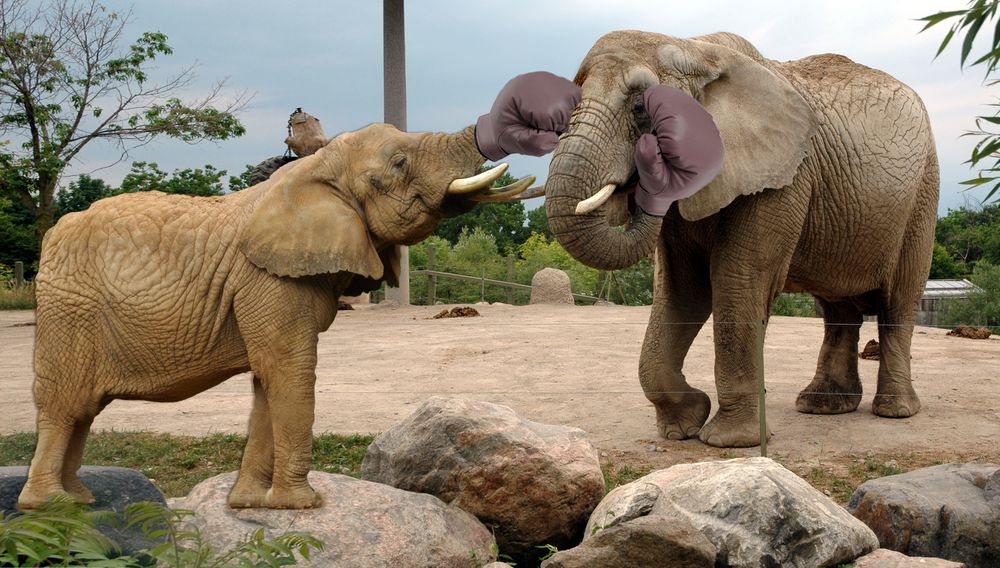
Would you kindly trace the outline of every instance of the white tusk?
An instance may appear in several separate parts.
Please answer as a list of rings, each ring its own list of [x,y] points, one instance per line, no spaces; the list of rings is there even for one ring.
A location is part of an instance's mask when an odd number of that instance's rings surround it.
[[[544,197],[544,185],[540,186],[533,187],[521,193],[513,198],[516,200],[525,200],[534,198],[539,197]]]
[[[488,187],[505,173],[509,167],[507,163],[502,163],[488,170],[471,177],[455,179],[449,186],[447,193],[452,194],[460,194],[467,193]]]
[[[608,184],[600,189],[596,194],[589,198],[578,203],[575,213],[579,215],[586,214],[600,207],[607,201],[614,192],[616,188],[616,184]]]
[[[511,184],[469,197],[472,201],[481,202],[499,202],[511,200],[526,190],[531,184],[535,182],[535,176],[528,176]]]

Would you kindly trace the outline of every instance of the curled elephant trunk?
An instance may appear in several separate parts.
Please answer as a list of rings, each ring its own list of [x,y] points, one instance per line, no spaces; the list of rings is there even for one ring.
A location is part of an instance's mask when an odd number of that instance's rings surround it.
[[[627,136],[611,144],[599,143],[609,134],[596,132],[590,125],[604,122],[590,115],[586,108],[580,106],[575,114],[568,133],[563,137],[553,157],[545,187],[547,214],[550,228],[561,245],[576,259],[586,265],[602,270],[616,270],[630,266],[650,254],[655,247],[662,219],[646,214],[637,207],[624,231],[612,225],[603,205],[591,207],[586,204],[578,209],[580,203],[592,197],[600,190],[610,184],[621,185],[628,181],[634,169],[631,145]]]

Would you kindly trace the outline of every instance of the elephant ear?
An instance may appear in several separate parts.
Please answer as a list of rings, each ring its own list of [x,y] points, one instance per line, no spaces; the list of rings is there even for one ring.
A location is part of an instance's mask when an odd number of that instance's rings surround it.
[[[789,82],[768,68],[766,60],[746,41],[730,34],[702,38],[708,41],[688,40],[681,44],[665,44],[657,53],[666,73],[691,77],[695,95],[712,116],[719,129],[724,146],[725,156],[722,170],[710,184],[695,194],[679,201],[679,210],[686,220],[695,221],[715,214],[739,196],[753,194],[769,188],[781,188],[790,184],[810,147],[810,141],[816,127],[814,113],[805,100]]]
[[[383,262],[374,246],[363,218],[329,183],[319,177],[319,169],[329,167],[318,153],[301,159],[298,166],[269,184],[256,206],[239,238],[240,249],[252,263],[277,276],[295,277],[344,271],[376,279],[383,277]]]
[[[359,276],[355,276],[351,281],[344,293],[345,296],[357,296],[363,293],[370,292],[378,289],[384,280],[389,286],[398,287],[399,283],[401,250],[400,245],[393,245],[387,247],[380,251],[379,255],[383,266],[383,276],[380,278],[372,278]]]

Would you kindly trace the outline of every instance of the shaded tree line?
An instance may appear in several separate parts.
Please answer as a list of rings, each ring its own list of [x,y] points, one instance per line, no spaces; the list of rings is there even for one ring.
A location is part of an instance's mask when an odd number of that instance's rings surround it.
[[[230,176],[226,170],[221,170],[209,165],[199,168],[177,169],[170,173],[163,171],[156,163],[136,161],[118,187],[113,187],[101,179],[85,174],[81,175],[56,192],[52,201],[52,217],[54,222],[66,214],[84,210],[97,200],[124,193],[156,190],[168,193],[202,196],[222,195],[227,191],[236,191],[247,187],[250,165],[238,176]],[[0,191],[0,263],[9,267],[16,261],[25,262],[27,276],[32,276],[36,269],[40,250],[36,216],[30,208],[7,193]]]

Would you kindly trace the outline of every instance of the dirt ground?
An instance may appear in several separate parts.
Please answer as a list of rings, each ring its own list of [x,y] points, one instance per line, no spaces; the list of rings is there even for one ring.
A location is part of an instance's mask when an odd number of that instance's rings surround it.
[[[315,432],[376,433],[391,427],[432,395],[465,397],[507,405],[527,419],[585,429],[604,460],[655,467],[696,459],[758,455],[760,449],[715,449],[694,440],[672,441],[657,439],[652,406],[645,400],[637,378],[638,357],[649,313],[649,307],[583,306],[476,305],[481,317],[431,319],[447,306],[358,306],[352,311],[342,311],[329,331],[320,336]],[[913,339],[913,378],[924,409],[908,419],[881,419],[871,413],[878,361],[858,361],[866,395],[858,411],[846,415],[822,416],[800,414],[793,409],[796,395],[812,377],[822,336],[820,319],[776,317],[771,320],[765,345],[768,422],[773,432],[768,453],[788,464],[815,465],[850,463],[869,453],[879,456],[919,457],[918,461],[976,461],[1000,463],[1000,339],[974,340],[946,336],[946,330],[918,327]],[[95,421],[94,429],[144,430],[193,435],[215,432],[243,432],[252,404],[248,376],[238,376],[211,390],[179,403],[113,402]],[[32,376],[33,312],[0,312],[0,409],[0,433],[33,430]],[[711,325],[701,331],[686,361],[685,372],[692,384],[711,394],[715,408]],[[877,336],[874,322],[863,325],[860,344]]]

